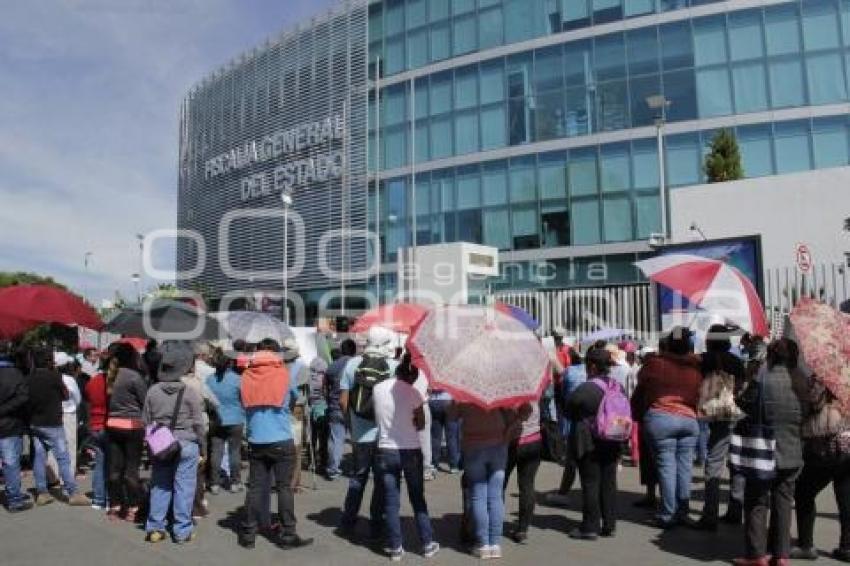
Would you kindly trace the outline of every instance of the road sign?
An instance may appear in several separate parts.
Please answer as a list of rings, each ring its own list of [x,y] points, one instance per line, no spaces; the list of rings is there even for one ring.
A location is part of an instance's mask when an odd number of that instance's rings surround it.
[[[813,268],[813,261],[810,249],[807,244],[799,243],[796,247],[796,262],[798,270],[803,274],[809,274]]]

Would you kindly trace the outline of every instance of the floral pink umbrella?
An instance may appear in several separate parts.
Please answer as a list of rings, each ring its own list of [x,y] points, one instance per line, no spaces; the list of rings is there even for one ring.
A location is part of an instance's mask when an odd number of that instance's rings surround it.
[[[513,407],[539,399],[551,376],[548,356],[536,336],[518,319],[497,309],[478,306],[451,306],[435,308],[414,328],[407,344],[415,364],[427,375],[432,388],[446,390],[458,401],[472,403],[486,409],[501,407]]]
[[[828,305],[805,297],[792,311],[790,317],[791,327],[789,335],[798,342],[804,362],[819,381],[832,392],[842,406],[844,414],[850,414],[850,315],[842,313]]]

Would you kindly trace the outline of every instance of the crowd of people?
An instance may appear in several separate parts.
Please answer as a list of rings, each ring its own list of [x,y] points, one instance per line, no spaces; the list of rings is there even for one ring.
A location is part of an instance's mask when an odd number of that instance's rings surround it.
[[[305,364],[295,340],[232,344],[231,353],[205,344],[151,341],[142,356],[128,343],[115,343],[101,353],[89,348],[75,357],[49,348],[16,349],[0,343],[0,452],[7,510],[13,514],[62,499],[69,504],[102,510],[110,520],[143,523],[147,542],[189,543],[196,537],[195,524],[208,514],[208,494],[246,493],[238,528],[238,545],[251,549],[260,534],[286,550],[310,545],[314,540],[299,536],[294,506],[304,468],[332,482],[343,476],[345,445],[350,438],[348,484],[337,534],[355,541],[360,511],[370,478],[369,535],[396,562],[405,555],[400,516],[402,478],[413,510],[420,554],[429,558],[439,553],[427,507],[426,484],[440,473],[457,475],[463,503],[461,536],[478,559],[501,559],[507,483],[515,471],[519,490],[518,519],[506,534],[519,545],[528,541],[535,509],[536,475],[544,457],[563,464],[563,478],[546,502],[562,505],[579,477],[583,521],[568,536],[582,542],[617,536],[619,469],[624,462],[637,466],[647,495],[635,504],[651,512],[647,519],[659,529],[690,528],[714,532],[721,521],[745,526],[744,554],[737,566],[784,565],[791,559],[814,559],[815,498],[833,482],[842,533],[833,557],[850,563],[850,443],[845,416],[832,393],[800,368],[798,345],[786,338],[769,342],[749,335],[734,344],[726,326],[710,328],[705,353],[695,354],[692,332],[676,327],[651,350],[630,341],[590,344],[583,349],[556,330],[551,382],[537,402],[490,410],[453,400],[449,392],[432,388],[390,331],[373,326],[362,345],[348,337],[336,344],[329,363],[319,358]],[[745,441],[757,425],[771,430],[771,473],[755,473],[763,451]],[[697,465],[705,465],[705,499],[699,520],[692,520],[691,489]],[[31,456],[35,498],[28,496],[20,483],[24,452]],[[91,467],[91,498],[83,493],[76,478],[84,463]],[[724,515],[722,481],[728,473],[731,485]],[[160,449],[154,436],[165,430],[172,443]],[[796,546],[792,546],[791,516],[796,508]],[[277,499],[277,513],[271,512],[272,491]],[[247,480],[243,483],[243,460],[247,460]]]

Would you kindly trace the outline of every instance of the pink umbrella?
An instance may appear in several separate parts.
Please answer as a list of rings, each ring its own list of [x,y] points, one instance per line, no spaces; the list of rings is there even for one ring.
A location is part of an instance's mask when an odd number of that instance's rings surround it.
[[[809,298],[803,298],[790,314],[790,327],[785,330],[799,345],[803,360],[815,377],[829,389],[841,404],[844,414],[850,414],[850,315],[842,313],[828,305]]]
[[[453,306],[434,309],[415,327],[407,343],[415,365],[421,369],[428,378],[432,388],[446,390],[458,401],[472,403],[487,409],[516,406],[526,402],[537,402],[551,375],[549,358],[536,336],[518,319],[497,309],[477,306]]]
[[[723,316],[748,331],[761,336],[767,336],[769,332],[763,305],[752,282],[736,268],[720,260],[685,254],[670,254],[656,257],[634,263],[648,278],[677,292],[696,305],[709,312]]]

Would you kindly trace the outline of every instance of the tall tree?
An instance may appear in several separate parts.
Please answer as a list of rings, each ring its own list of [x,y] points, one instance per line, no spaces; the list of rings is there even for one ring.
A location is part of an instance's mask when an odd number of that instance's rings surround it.
[[[730,181],[743,178],[744,174],[739,147],[736,139],[732,131],[727,129],[721,129],[712,139],[710,151],[705,158],[704,169],[709,183]]]

